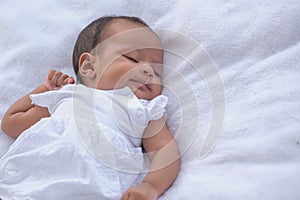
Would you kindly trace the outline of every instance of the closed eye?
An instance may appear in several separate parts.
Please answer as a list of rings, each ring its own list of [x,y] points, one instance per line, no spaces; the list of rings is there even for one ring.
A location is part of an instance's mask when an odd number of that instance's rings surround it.
[[[132,57],[124,55],[123,55],[125,58],[135,63],[138,63],[138,61]]]

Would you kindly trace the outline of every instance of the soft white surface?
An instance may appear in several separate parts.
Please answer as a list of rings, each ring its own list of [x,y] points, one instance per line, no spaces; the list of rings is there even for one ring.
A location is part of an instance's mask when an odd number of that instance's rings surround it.
[[[206,50],[218,68],[224,84],[226,112],[222,135],[212,152],[202,160],[198,159],[200,147],[210,125],[213,109],[209,91],[204,80],[196,74],[192,67],[171,55],[166,55],[166,64],[172,67],[186,79],[197,98],[196,114],[191,112],[190,119],[183,124],[182,132],[176,132],[180,115],[174,96],[181,100],[182,110],[193,110],[196,106],[189,103],[188,92],[183,88],[177,89],[175,95],[170,97],[171,103],[168,107],[170,129],[180,136],[178,143],[183,147],[181,140],[185,134],[198,128],[191,148],[184,154],[181,172],[175,183],[160,199],[277,199],[299,199],[300,169],[300,14],[300,2],[296,0],[254,1],[224,0],[154,1],[124,0],[98,1],[59,0],[25,1],[10,0],[0,2],[0,71],[1,96],[0,118],[11,103],[42,82],[48,70],[52,67],[71,74],[71,52],[76,37],[80,30],[92,20],[100,16],[109,14],[126,15],[135,15],[142,18],[151,26],[176,30],[199,42]],[[4,153],[11,142],[5,135],[0,136],[0,154]],[[176,80],[168,79],[166,83],[170,88],[184,79]],[[170,40],[176,44],[180,42]]]

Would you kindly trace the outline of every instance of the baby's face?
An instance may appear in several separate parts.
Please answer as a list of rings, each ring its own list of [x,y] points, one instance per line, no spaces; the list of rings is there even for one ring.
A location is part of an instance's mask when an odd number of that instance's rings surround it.
[[[108,25],[104,32],[104,40],[95,50],[96,57],[95,64],[99,73],[97,73],[98,82],[97,89],[108,90],[120,88],[127,86],[131,89],[138,98],[150,100],[162,93],[161,79],[163,70],[163,52],[161,44],[156,35],[148,28],[146,28],[140,24],[125,20],[117,20]]]

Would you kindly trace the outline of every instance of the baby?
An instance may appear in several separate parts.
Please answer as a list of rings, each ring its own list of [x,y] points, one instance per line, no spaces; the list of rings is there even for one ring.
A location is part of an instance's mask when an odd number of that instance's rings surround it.
[[[74,79],[62,73],[53,70],[48,73],[45,83],[17,101],[10,107],[3,117],[1,127],[6,134],[17,139],[0,161],[0,198],[6,199],[89,199],[154,200],[164,193],[176,178],[180,167],[180,160],[177,145],[165,122],[164,108],[167,103],[167,98],[161,94],[162,89],[161,80],[163,69],[163,52],[161,43],[157,36],[143,21],[135,17],[120,16],[116,17],[103,17],[94,21],[82,30],[77,39],[73,54],[73,65],[78,84],[68,84],[74,83]],[[143,158],[143,148],[150,162],[149,168],[145,168],[146,163]]]

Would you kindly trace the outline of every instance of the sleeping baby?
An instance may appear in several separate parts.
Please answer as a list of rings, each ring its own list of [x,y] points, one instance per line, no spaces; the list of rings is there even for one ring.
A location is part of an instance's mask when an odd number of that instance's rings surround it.
[[[48,73],[45,83],[38,87],[29,94],[16,101],[7,111],[3,117],[1,127],[6,134],[16,139],[8,151],[0,160],[0,199],[88,199],[155,200],[169,188],[176,178],[180,167],[180,158],[177,145],[165,122],[165,107],[167,103],[167,96],[161,95],[162,87],[161,79],[163,71],[163,51],[160,41],[154,32],[139,18],[123,16],[109,16],[97,19],[84,28],[78,36],[73,53],[73,64],[74,70],[77,75],[77,83],[73,85],[74,79],[60,72],[52,70]]]

